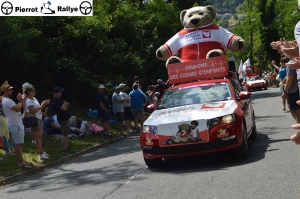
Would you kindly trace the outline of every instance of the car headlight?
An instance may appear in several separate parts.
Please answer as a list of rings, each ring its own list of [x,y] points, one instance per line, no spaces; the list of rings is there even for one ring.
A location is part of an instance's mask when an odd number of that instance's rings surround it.
[[[152,126],[144,125],[143,128],[144,129],[140,132],[147,134],[148,133],[152,133],[156,135],[157,135],[157,127],[156,126]]]
[[[221,125],[222,124],[227,124],[235,121],[235,115],[233,114],[228,114],[230,115],[223,116],[222,121]]]
[[[249,82],[248,86],[252,86],[251,82],[250,84]]]
[[[209,129],[210,130],[218,125],[219,119],[220,118],[214,118],[207,121],[208,130]]]

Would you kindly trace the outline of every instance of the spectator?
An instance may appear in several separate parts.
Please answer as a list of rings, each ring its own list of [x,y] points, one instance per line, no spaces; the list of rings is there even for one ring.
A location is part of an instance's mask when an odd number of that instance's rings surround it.
[[[146,100],[146,103],[144,104],[147,104],[147,98],[145,94],[141,91],[139,89],[139,85],[136,83],[134,83],[132,87],[134,90],[129,93],[129,95],[131,98],[131,105],[133,109],[134,114],[134,118],[135,128],[137,129],[138,120],[140,122],[141,126],[143,126],[144,118],[144,107],[143,100]]]
[[[0,133],[2,136],[2,142],[4,149],[6,153],[6,155],[15,155],[15,151],[13,145],[12,136],[8,129],[7,123],[7,119],[3,111],[2,102],[2,96],[0,96]]]
[[[154,90],[154,92],[159,92],[160,94],[158,98],[159,101],[160,99],[164,93],[167,88],[167,83],[165,83],[161,80],[163,79],[158,79],[157,81],[157,85],[155,85]]]
[[[22,86],[23,94],[25,97],[23,107],[26,107],[26,100],[27,96],[25,92],[25,88],[30,85],[28,82],[24,83]],[[36,141],[35,136],[33,131],[30,131],[31,143],[35,145],[36,145]]]
[[[78,120],[76,116],[71,116],[69,120],[70,127],[71,133],[75,134],[80,138],[84,137],[87,133],[88,132],[87,129],[89,129],[89,123],[90,122],[86,121]],[[86,128],[81,128],[82,125],[85,125],[85,123],[88,127]]]
[[[112,136],[109,129],[109,125],[111,117],[111,112],[109,102],[107,97],[108,96],[104,94],[105,87],[101,84],[98,87],[98,92],[96,98],[97,103],[97,107],[101,116],[101,117],[103,121],[104,135],[107,136]]]
[[[64,89],[57,86],[53,89],[54,97],[52,103],[52,105],[53,109],[57,116],[57,119],[61,128],[62,136],[62,151],[65,152],[71,152],[71,150],[68,145],[68,139],[67,137],[70,133],[70,128],[69,121],[70,115],[68,111],[69,103],[61,99],[62,91],[64,91]]]
[[[48,111],[48,108],[45,108],[45,116],[46,116],[44,120],[43,121],[43,125],[44,133],[48,135],[57,134],[62,134],[61,132],[61,128],[59,124],[54,120],[53,116],[50,115]]]
[[[160,94],[159,92],[155,92],[154,102],[156,106],[157,102],[158,104],[159,99],[158,98]]]
[[[120,90],[121,90],[120,95],[121,96],[125,99],[125,102],[123,103],[124,109],[124,115],[126,131],[128,133],[132,133],[132,130],[130,128],[130,124],[133,118],[132,117],[131,105],[130,103],[131,99],[130,96],[125,93],[126,84],[121,83],[119,86]]]
[[[287,98],[289,106],[289,109],[292,115],[298,124],[299,122],[300,124],[300,104],[299,106],[296,102],[299,100],[299,89],[297,80],[297,76],[296,69],[291,69],[288,67],[286,67],[286,75],[287,73],[286,80],[286,85],[282,94],[282,98]]]
[[[124,104],[125,100],[120,94],[120,90],[119,86],[115,86],[114,88],[114,92],[112,96],[112,100],[113,108],[114,113],[117,118],[118,122],[119,132],[120,135],[125,135],[127,134],[123,132],[122,124],[124,120],[124,107],[123,102]]]
[[[22,119],[21,108],[22,110],[24,96],[22,96],[19,92],[17,96],[18,104],[16,104],[12,99],[11,101],[10,97],[13,93],[13,87],[10,86],[6,80],[5,82],[0,88],[0,92],[3,93],[2,104],[4,113],[5,113],[7,120],[8,128],[12,136],[13,140],[15,144],[15,151],[18,161],[20,167],[28,168],[32,168],[29,164],[24,161],[22,151],[22,145],[24,142],[24,135],[25,135],[23,122]]]
[[[48,159],[49,155],[45,152],[43,151],[42,146],[42,139],[43,129],[42,118],[42,114],[41,110],[50,103],[49,99],[44,100],[41,104],[38,101],[34,96],[36,95],[36,90],[34,86],[30,84],[25,89],[25,93],[27,97],[25,101],[25,110],[24,115],[29,114],[34,116],[37,117],[38,121],[38,125],[30,128],[30,133],[34,134],[36,145],[37,151],[39,155],[38,158],[41,159]]]
[[[157,104],[155,102],[155,96],[154,87],[155,86],[151,85],[149,86],[149,90],[147,94],[148,98],[148,104],[145,104],[148,105],[149,103],[149,105],[153,104]]]
[[[139,90],[143,91],[142,90],[142,85],[140,83],[140,79],[139,76],[135,76],[134,79],[134,83],[135,83],[139,84]]]
[[[280,68],[275,65],[275,62],[272,62],[274,67],[279,69],[279,81],[281,82],[280,85],[280,92],[283,93],[285,86],[282,82],[285,81],[286,75],[286,63],[290,60],[287,57],[283,56],[282,55],[280,62],[281,60],[281,66]],[[286,107],[286,98],[282,98],[283,109],[281,110],[285,111],[287,110]],[[289,113],[289,110],[288,111]]]

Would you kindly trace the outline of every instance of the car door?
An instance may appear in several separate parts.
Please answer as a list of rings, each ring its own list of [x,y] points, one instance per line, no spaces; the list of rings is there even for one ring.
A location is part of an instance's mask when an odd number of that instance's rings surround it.
[[[252,115],[253,111],[252,108],[251,101],[250,99],[246,99],[244,100],[238,100],[237,103],[240,103],[242,108],[244,118],[246,123],[247,133],[250,133],[252,128]],[[230,80],[232,85],[237,99],[239,99],[239,93],[242,91],[244,91],[235,81],[231,80]]]

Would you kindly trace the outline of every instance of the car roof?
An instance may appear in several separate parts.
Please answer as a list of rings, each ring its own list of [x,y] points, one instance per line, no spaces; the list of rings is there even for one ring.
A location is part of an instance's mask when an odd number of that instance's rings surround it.
[[[231,81],[228,79],[213,79],[211,80],[201,80],[193,82],[188,83],[184,83],[176,85],[171,88],[169,88],[170,90],[175,89],[186,87],[193,86],[201,85],[207,83],[213,83],[224,82],[228,83]]]

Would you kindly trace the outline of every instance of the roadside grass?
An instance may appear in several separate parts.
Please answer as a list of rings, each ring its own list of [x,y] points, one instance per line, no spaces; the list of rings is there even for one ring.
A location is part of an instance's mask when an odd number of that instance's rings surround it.
[[[60,159],[76,152],[81,151],[90,147],[98,145],[104,142],[120,136],[118,132],[116,124],[110,124],[111,129],[112,137],[108,137],[104,136],[102,132],[95,133],[95,135],[87,135],[82,138],[73,138],[69,139],[69,146],[72,150],[71,153],[62,152],[62,146],[61,139],[56,137],[48,136],[43,135],[43,143],[44,145],[43,150],[50,154],[49,159],[43,160],[39,160],[37,151],[35,145],[31,143],[31,139],[29,133],[25,133],[25,138],[23,146],[23,156],[25,161],[32,164],[35,167],[39,167]],[[3,157],[3,161],[0,161],[0,179],[16,174],[28,169],[20,167],[19,168],[16,156],[6,156],[4,150],[0,150],[0,157]],[[83,120],[87,120],[102,126],[101,122],[99,122],[99,119],[87,119],[87,110],[78,109],[71,114],[76,115],[78,119]]]

